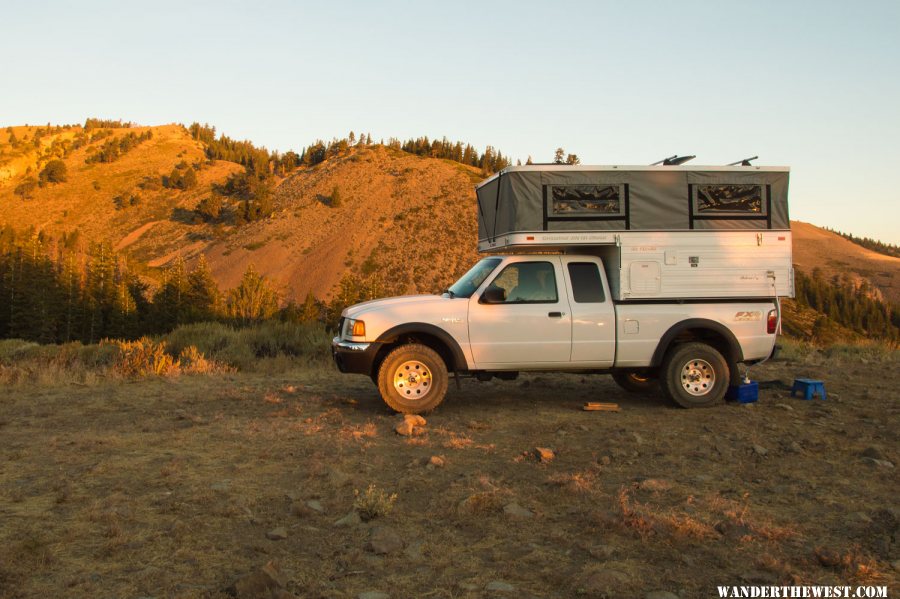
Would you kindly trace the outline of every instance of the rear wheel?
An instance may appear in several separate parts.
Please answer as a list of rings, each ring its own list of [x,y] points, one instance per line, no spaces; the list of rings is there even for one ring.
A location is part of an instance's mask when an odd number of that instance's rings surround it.
[[[616,383],[625,390],[634,393],[648,393],[658,388],[658,382],[656,378],[645,372],[633,370],[627,371],[618,371],[613,373],[612,376]]]
[[[396,348],[387,355],[381,364],[378,374],[377,384],[381,395],[386,404],[397,412],[412,414],[420,414],[429,412],[437,407],[443,400],[446,394],[449,379],[446,366],[439,354],[427,346],[419,344],[407,344]]]
[[[728,363],[719,351],[705,343],[685,343],[672,348],[667,354],[662,364],[660,380],[661,386],[666,395],[679,405],[686,408],[711,406],[721,402],[729,385],[730,376]]]

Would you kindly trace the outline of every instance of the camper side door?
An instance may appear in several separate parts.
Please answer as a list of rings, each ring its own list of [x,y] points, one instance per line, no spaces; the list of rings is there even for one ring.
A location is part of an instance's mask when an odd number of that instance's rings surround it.
[[[506,258],[496,272],[470,300],[468,318],[470,345],[476,368],[501,370],[567,364],[571,359],[572,333],[572,316],[560,256],[514,256]]]

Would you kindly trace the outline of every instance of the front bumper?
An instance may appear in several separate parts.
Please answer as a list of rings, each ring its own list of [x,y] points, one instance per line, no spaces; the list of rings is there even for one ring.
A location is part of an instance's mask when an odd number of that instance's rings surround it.
[[[332,356],[340,372],[371,375],[374,361],[380,344],[371,342],[367,343],[354,342],[343,340],[339,337],[334,337],[332,343]]]

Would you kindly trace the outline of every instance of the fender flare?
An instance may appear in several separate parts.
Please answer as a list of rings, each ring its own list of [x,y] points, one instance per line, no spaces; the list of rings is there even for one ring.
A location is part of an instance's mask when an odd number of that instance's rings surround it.
[[[449,350],[455,363],[448,365],[450,371],[464,370],[468,370],[468,364],[464,353],[456,339],[445,330],[437,326],[426,323],[414,322],[412,323],[406,323],[390,328],[379,335],[375,342],[383,345],[392,342],[401,335],[421,333],[430,335],[440,340]]]
[[[721,336],[725,341],[728,347],[728,354],[725,359],[737,363],[743,362],[743,350],[733,332],[720,322],[701,318],[694,318],[681,321],[671,327],[661,338],[651,360],[651,368],[660,366],[665,355],[674,339],[683,332],[690,329],[698,329],[711,331]]]

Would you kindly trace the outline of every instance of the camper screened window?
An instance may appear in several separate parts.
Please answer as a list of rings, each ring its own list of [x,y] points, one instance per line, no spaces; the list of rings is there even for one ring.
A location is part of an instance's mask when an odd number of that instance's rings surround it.
[[[551,203],[551,215],[563,217],[568,216],[586,216],[590,215],[607,216],[622,214],[622,206],[619,185],[555,185],[550,187]]]
[[[696,185],[696,215],[703,216],[731,215],[735,214],[754,216],[764,216],[762,186],[750,184],[719,184],[715,185]]]

